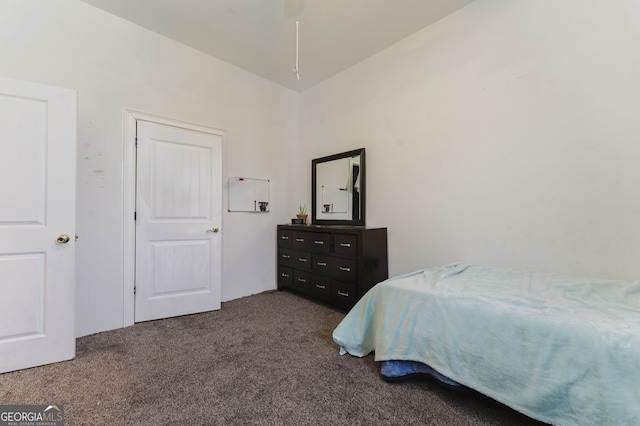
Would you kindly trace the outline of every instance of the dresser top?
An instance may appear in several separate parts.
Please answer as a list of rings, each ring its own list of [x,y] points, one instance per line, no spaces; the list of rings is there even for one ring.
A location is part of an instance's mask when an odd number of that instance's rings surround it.
[[[349,230],[355,231],[360,230],[385,229],[385,227],[372,227],[364,226],[342,225],[324,225],[302,224],[282,224],[277,226],[288,229],[307,231],[320,230],[332,231]]]

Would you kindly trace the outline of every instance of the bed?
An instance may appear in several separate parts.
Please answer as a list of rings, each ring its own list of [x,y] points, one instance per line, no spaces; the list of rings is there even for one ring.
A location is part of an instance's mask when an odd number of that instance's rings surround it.
[[[333,338],[343,352],[362,358],[374,351],[376,361],[406,361],[423,365],[454,384],[473,389],[537,420],[556,425],[640,425],[640,281],[628,282],[508,269],[491,268],[462,264],[450,264],[389,279],[375,286],[362,297],[333,332]]]

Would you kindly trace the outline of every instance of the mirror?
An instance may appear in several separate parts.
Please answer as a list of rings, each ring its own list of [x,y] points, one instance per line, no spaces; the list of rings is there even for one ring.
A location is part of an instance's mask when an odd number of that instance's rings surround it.
[[[315,159],[312,160],[312,224],[341,225],[365,225],[365,148],[359,149]]]

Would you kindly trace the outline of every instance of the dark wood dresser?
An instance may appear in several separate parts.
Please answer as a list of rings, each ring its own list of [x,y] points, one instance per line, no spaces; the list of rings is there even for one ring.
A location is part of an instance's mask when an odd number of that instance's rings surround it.
[[[370,228],[359,226],[278,225],[277,230],[278,262],[277,268],[278,278],[278,289],[290,289],[343,308],[350,308],[374,285],[388,278],[387,228]]]

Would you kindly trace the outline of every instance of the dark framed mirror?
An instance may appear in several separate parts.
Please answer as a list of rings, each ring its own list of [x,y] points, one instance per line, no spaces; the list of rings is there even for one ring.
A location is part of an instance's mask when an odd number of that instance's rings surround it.
[[[361,148],[312,160],[312,224],[319,225],[344,225],[365,226],[365,187],[365,149]]]

